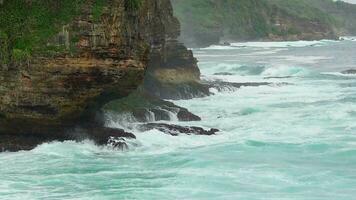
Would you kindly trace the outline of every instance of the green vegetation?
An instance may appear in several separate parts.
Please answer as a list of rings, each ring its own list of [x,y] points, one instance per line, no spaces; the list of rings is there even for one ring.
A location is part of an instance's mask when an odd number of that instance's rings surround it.
[[[272,16],[275,8],[263,0],[196,0],[192,1],[188,0],[172,0],[176,16],[180,19],[183,29],[183,37],[188,40],[187,43],[194,43],[199,46],[209,45],[211,42],[216,43],[220,40],[221,37],[230,37],[245,40],[267,37],[269,33],[276,31],[270,24],[270,16]],[[194,27],[194,29],[186,28],[187,27]]]
[[[100,18],[102,14],[104,6],[107,4],[108,0],[95,0],[95,2],[94,2],[92,10],[94,21],[99,21]]]
[[[0,59],[1,57],[0,64],[9,64],[30,59],[31,55],[35,52],[42,51],[46,46],[47,41],[61,30],[62,26],[69,22],[72,18],[78,14],[84,0],[15,0],[5,0],[1,6],[0,4]]]
[[[334,17],[318,8],[314,6],[311,6],[311,2],[316,0],[297,0],[299,1],[293,0],[267,0],[269,3],[284,12],[290,16],[293,16],[301,19],[317,21],[324,23],[335,24],[336,22]]]
[[[193,0],[172,0],[174,8],[175,14],[181,22],[183,31],[182,36],[183,40],[189,45],[195,46],[204,46],[219,42],[221,38],[228,40],[250,40],[267,39],[271,37],[279,38],[287,38],[294,35],[297,36],[306,33],[305,35],[324,34],[331,37],[336,35],[335,31],[339,32],[343,29],[356,33],[356,5],[351,5],[340,1],[336,2],[332,0]]]
[[[125,9],[128,11],[134,11],[138,10],[141,5],[142,1],[141,3],[141,0],[125,0]]]
[[[354,4],[350,4],[342,1],[338,1],[334,2],[333,0],[314,0],[309,2],[310,3],[315,7],[327,13],[328,13],[337,19],[339,23],[340,27],[343,31],[343,34],[355,35],[356,33],[356,5]]]

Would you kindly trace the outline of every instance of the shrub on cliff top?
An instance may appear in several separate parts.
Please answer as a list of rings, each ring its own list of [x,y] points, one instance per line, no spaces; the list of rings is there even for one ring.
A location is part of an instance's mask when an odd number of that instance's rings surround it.
[[[4,0],[2,4],[0,4],[0,34],[1,32],[0,42],[1,46],[0,51],[0,64],[7,64],[18,61],[18,59],[28,59],[32,53],[44,46],[45,46],[49,38],[53,36],[61,30],[62,26],[70,21],[73,17],[79,13],[80,8],[83,4],[85,0],[8,0]]]

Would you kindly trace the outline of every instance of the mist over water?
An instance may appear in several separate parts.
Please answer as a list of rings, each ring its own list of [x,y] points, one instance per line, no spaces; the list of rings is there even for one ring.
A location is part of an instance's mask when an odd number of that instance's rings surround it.
[[[271,82],[270,86],[244,87],[234,91],[219,92],[212,90],[215,95],[198,99],[175,101],[174,103],[187,108],[203,118],[200,122],[171,122],[183,125],[196,125],[208,128],[217,128],[222,131],[217,136],[169,136],[155,130],[146,132],[135,132],[138,139],[131,144],[130,150],[123,152],[113,150],[109,147],[98,147],[88,140],[82,143],[69,142],[44,144],[29,152],[5,153],[0,154],[0,199],[215,199],[314,199],[347,200],[354,199],[356,193],[356,75],[345,75],[339,72],[356,67],[356,42],[350,40],[340,41],[239,43],[228,46],[214,46],[203,49],[193,49],[195,55],[198,59],[203,79],[208,80],[220,80],[228,82]],[[110,120],[109,126],[120,127],[121,117]]]

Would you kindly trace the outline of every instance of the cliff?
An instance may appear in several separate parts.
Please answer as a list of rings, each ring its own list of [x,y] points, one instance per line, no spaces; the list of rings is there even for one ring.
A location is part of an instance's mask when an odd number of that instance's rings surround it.
[[[181,29],[180,24],[177,18],[173,17],[173,10],[170,0],[165,1],[161,2],[161,8],[158,10],[162,13],[146,19],[150,23],[160,23],[164,24],[166,35],[161,42],[151,41],[151,45],[152,49],[150,53],[148,67],[143,86],[144,90],[153,95],[165,99],[185,99],[195,97],[204,96],[209,93],[207,88],[203,87],[200,83],[200,71],[197,65],[197,61],[194,57],[192,51],[187,49],[183,44],[177,40],[181,33]],[[154,30],[149,32],[159,33],[163,30]]]
[[[306,40],[335,39],[341,34],[350,33],[354,33],[354,14],[356,10],[355,6],[342,2],[335,2],[331,0],[240,0],[236,1],[226,0],[171,0],[173,4],[175,13],[181,22],[183,31],[181,39],[187,45],[193,47],[207,46],[221,42],[230,41],[271,40]]]
[[[169,0],[58,0],[51,2],[47,2],[15,0],[6,0],[0,2],[0,83],[0,136],[11,135],[51,138],[62,138],[66,131],[79,125],[84,126],[102,126],[100,108],[109,101],[127,96],[143,83],[145,71],[148,65],[153,68],[147,74],[160,73],[167,70],[159,68],[171,66],[185,66],[195,72],[191,81],[199,81],[199,71],[191,52],[177,42],[176,38],[179,34],[179,23],[172,13],[172,8]],[[172,57],[180,54],[184,63],[167,63]]]

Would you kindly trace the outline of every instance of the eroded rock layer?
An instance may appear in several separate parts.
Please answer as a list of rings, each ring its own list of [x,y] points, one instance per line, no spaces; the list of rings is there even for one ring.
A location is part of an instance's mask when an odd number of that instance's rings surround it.
[[[101,123],[95,118],[101,114],[97,112],[102,105],[112,100],[126,96],[136,89],[143,82],[145,71],[148,65],[153,68],[147,74],[154,74],[154,80],[160,80],[160,72],[174,75],[170,70],[180,73],[189,73],[189,82],[198,82],[200,73],[192,53],[176,41],[179,35],[180,29],[178,20],[174,17],[171,5],[169,0],[141,0],[137,1],[125,0],[108,0],[100,7],[99,14],[94,0],[86,0],[79,12],[70,22],[62,26],[56,35],[48,40],[45,47],[52,49],[50,54],[46,51],[35,51],[29,59],[13,62],[0,62],[0,134],[7,135],[37,135],[54,138],[62,136],[63,132],[78,125],[91,126],[95,123]],[[32,2],[25,2],[30,10]],[[6,6],[10,1],[5,1],[0,6]]]

